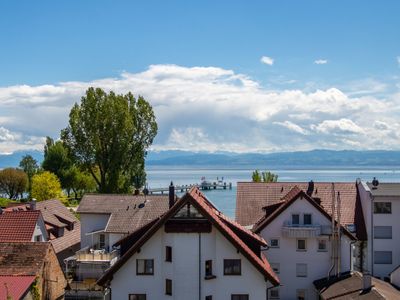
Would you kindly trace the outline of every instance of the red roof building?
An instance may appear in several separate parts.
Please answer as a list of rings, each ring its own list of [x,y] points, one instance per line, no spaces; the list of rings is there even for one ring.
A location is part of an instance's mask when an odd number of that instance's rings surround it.
[[[0,275],[0,299],[7,299],[18,300],[23,299],[30,296],[31,287],[35,280],[35,276],[14,276]]]

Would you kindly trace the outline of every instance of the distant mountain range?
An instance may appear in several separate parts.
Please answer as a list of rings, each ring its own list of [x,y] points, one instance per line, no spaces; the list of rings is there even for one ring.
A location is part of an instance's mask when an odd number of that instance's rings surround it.
[[[391,167],[396,168],[400,167],[400,151],[357,151],[347,150],[343,151],[323,150],[313,150],[302,152],[287,152],[263,154],[255,153],[248,153],[240,154],[227,152],[213,153],[181,151],[149,151],[146,161],[147,166],[200,166],[233,167],[256,166],[261,169],[273,167],[296,168],[313,167],[311,168],[326,167],[330,168],[337,167]],[[19,151],[9,155],[0,155],[0,168],[11,167],[17,167],[23,155],[28,154],[32,155],[40,164],[43,159],[43,152],[39,151]]]

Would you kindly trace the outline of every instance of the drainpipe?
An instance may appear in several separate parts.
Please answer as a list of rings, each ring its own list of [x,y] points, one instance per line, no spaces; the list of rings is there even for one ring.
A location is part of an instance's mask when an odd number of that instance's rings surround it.
[[[198,260],[199,266],[198,265],[199,269],[199,278],[198,276],[199,284],[199,289],[198,294],[199,298],[197,299],[201,300],[201,234],[200,232],[198,236],[199,238],[199,262]]]

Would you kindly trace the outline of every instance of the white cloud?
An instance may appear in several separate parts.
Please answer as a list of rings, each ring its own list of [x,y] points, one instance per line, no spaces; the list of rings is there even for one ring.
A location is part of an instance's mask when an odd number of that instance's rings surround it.
[[[271,67],[274,63],[274,59],[270,57],[266,56],[262,56],[260,60],[263,64],[271,65]]]
[[[396,59],[399,66],[400,68],[400,56],[396,56],[398,57]]]
[[[159,126],[159,132],[153,145],[155,149],[177,149],[213,151],[221,150],[242,152],[251,151],[275,151],[306,150],[316,148],[348,149],[356,147],[360,149],[400,149],[399,139],[400,127],[397,122],[400,111],[400,94],[394,94],[383,99],[378,98],[372,94],[351,94],[335,87],[309,92],[294,89],[268,90],[246,74],[239,74],[231,70],[214,67],[185,67],[173,65],[153,65],[142,72],[132,73],[125,72],[116,78],[106,78],[89,82],[63,82],[53,85],[31,86],[23,85],[0,88],[0,129],[0,152],[10,152],[23,149],[42,149],[44,137],[48,135],[57,138],[61,129],[67,126],[69,112],[73,104],[79,101],[85,90],[91,85],[120,93],[131,91],[136,95],[141,94],[153,105]]]
[[[323,64],[327,64],[328,62],[328,60],[324,59],[318,59],[314,61],[314,64],[323,65]]]
[[[307,135],[309,132],[298,125],[292,122],[288,121],[283,121],[285,122],[273,122],[273,124],[279,125],[284,127],[292,131],[303,135]]]

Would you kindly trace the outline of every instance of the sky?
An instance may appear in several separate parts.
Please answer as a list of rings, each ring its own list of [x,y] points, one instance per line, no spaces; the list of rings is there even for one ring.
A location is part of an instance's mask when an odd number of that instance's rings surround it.
[[[93,86],[121,93],[131,92],[136,95],[143,95],[153,106],[160,130],[152,146],[153,150],[177,149],[194,151],[269,152],[320,149],[345,149],[360,150],[377,149],[400,150],[400,1],[390,1],[220,1],[16,1],[0,1],[0,153],[11,153],[20,150],[43,149],[45,135],[58,139],[60,130],[68,125],[68,115],[73,103],[78,102],[88,87]]]

